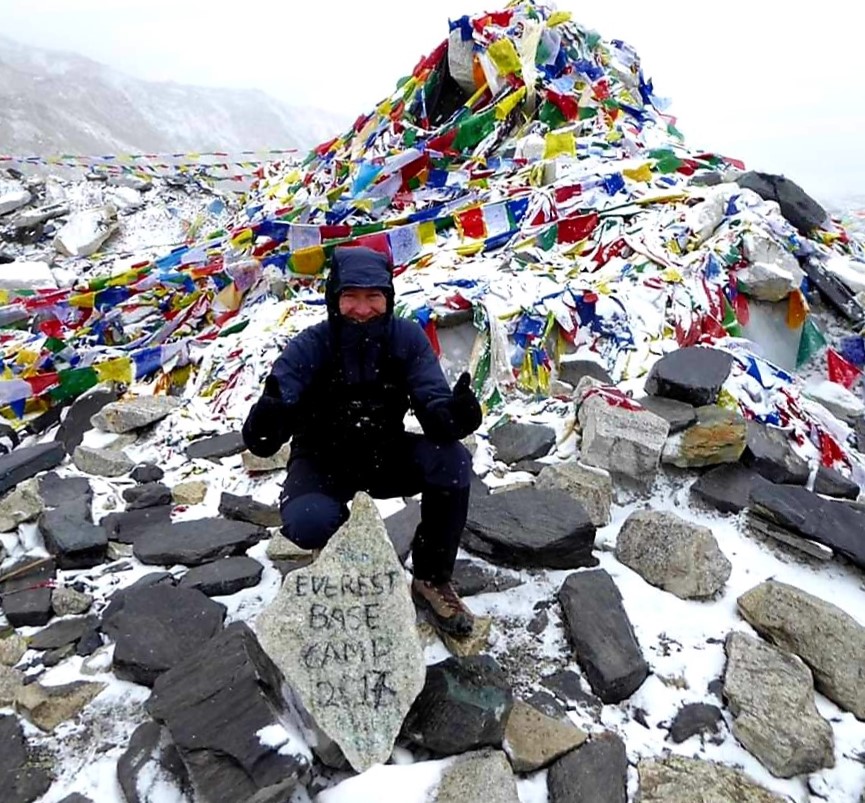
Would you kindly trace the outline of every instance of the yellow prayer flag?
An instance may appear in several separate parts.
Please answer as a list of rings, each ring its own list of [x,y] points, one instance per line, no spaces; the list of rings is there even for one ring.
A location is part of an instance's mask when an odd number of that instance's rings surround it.
[[[436,245],[436,230],[434,222],[430,221],[426,221],[419,224],[418,229],[419,237],[422,245]]]
[[[0,290],[0,305],[8,304],[9,298],[9,290]]]
[[[518,91],[507,96],[495,106],[495,116],[497,120],[502,120],[506,118],[518,104],[522,102],[526,95],[526,89],[524,85]]]
[[[683,278],[680,272],[674,268],[667,268],[661,275],[664,280],[670,283],[683,283]]]
[[[96,364],[93,366],[96,372],[99,382],[109,381],[113,381],[129,385],[133,379],[132,362],[130,358],[123,357]]]
[[[632,168],[621,170],[624,176],[633,180],[633,181],[646,182],[650,182],[652,179],[652,174],[650,165],[648,162],[637,168]]]
[[[487,50],[488,55],[495,65],[500,75],[507,75],[521,72],[521,65],[518,53],[510,39],[502,38],[492,43]]]
[[[216,296],[214,300],[224,309],[233,311],[237,310],[241,306],[243,299],[243,292],[239,290],[236,284],[232,281],[221,290]]]
[[[254,238],[253,231],[251,228],[244,228],[231,237],[231,245],[235,247],[241,247],[245,245],[251,244]]]
[[[547,22],[549,27],[554,27],[568,21],[572,18],[572,13],[568,11],[555,11],[550,16]]]
[[[291,257],[291,267],[294,272],[306,275],[313,275],[319,273],[325,265],[325,252],[323,247],[319,245],[301,249],[294,252]]]
[[[390,99],[387,99],[377,106],[377,111],[380,115],[385,116],[389,115],[392,109],[392,104]]]
[[[15,362],[19,365],[26,366],[31,365],[37,361],[39,357],[39,352],[25,349],[20,349],[16,355]]]
[[[459,246],[454,250],[462,256],[471,256],[480,252],[484,246],[484,241],[479,241],[471,244]]]
[[[80,308],[91,309],[94,307],[95,299],[95,291],[86,293],[74,295],[69,298],[69,305],[75,307]]]
[[[576,145],[573,131],[566,131],[564,132],[550,132],[545,135],[545,146],[543,158],[548,159],[556,158],[561,155],[575,155],[576,151]]]

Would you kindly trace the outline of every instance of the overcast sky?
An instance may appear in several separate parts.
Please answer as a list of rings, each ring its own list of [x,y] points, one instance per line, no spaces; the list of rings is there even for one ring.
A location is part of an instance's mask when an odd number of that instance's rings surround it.
[[[727,0],[713,4],[682,0],[597,0],[591,3],[561,0],[557,8],[571,10],[577,22],[596,29],[607,39],[622,38],[638,48],[646,75],[654,79],[657,94],[672,98],[671,110],[691,146],[743,158],[749,167],[787,174],[824,202],[848,196],[865,196],[865,78],[862,4],[848,0],[825,0],[800,12],[773,0]],[[214,85],[257,87],[293,104],[316,106],[354,118],[391,92],[397,80],[447,35],[447,19],[505,7],[505,0],[434,0],[425,4],[403,0],[370,0],[229,4],[209,0],[0,0],[0,33],[35,46],[73,50],[142,78]]]

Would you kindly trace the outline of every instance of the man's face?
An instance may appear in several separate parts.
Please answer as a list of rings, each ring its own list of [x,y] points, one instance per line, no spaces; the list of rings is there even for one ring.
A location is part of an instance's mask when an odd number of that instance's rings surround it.
[[[363,323],[384,314],[387,308],[387,300],[385,294],[382,290],[374,288],[350,288],[343,289],[339,296],[339,313],[346,318],[357,323]]]

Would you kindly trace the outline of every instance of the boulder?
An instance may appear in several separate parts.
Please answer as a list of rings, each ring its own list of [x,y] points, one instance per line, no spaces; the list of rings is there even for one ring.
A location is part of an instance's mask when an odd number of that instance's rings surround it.
[[[505,726],[513,704],[513,695],[503,671],[492,657],[484,655],[459,658],[453,657],[427,667],[426,680],[403,725],[403,735],[412,742],[439,755],[454,755],[486,747],[501,748],[504,736]]]
[[[813,489],[814,493],[835,498],[854,500],[858,498],[861,490],[858,484],[836,470],[827,468],[821,465],[816,473]]]
[[[696,421],[692,426],[670,437],[664,445],[662,459],[665,464],[671,464],[681,468],[696,468],[737,462],[745,449],[747,441],[747,421],[736,412],[713,405],[696,408]]]
[[[242,463],[245,470],[251,474],[257,474],[285,470],[290,456],[291,450],[290,444],[286,443],[273,455],[269,457],[259,457],[246,450],[242,454]]]
[[[508,420],[503,423],[494,427],[490,432],[489,439],[496,451],[496,458],[503,463],[509,464],[524,460],[534,459],[546,455],[555,444],[556,440],[555,430],[545,425]]]
[[[737,601],[739,612],[759,634],[778,647],[799,656],[813,672],[816,688],[843,709],[852,712],[859,720],[865,720],[865,684],[862,673],[865,666],[865,627],[839,607],[787,584],[771,580],[759,585],[739,597]]]
[[[121,450],[106,448],[93,448],[81,444],[75,448],[72,458],[74,463],[78,469],[85,473],[103,477],[119,477],[129,473],[134,467],[134,462]]]
[[[719,466],[701,475],[691,487],[690,491],[692,496],[724,513],[738,513],[749,505],[751,493],[756,489],[771,484],[765,478],[748,468],[736,463]]]
[[[220,496],[219,511],[220,515],[230,519],[248,522],[263,527],[280,527],[282,523],[279,508],[274,505],[269,505],[259,502],[248,496],[240,496],[224,492]]]
[[[21,483],[18,487],[6,494],[0,501],[0,532],[8,532],[16,529],[19,524],[37,518],[43,509],[43,502],[38,491],[38,483],[34,478]]]
[[[411,551],[418,524],[421,518],[420,503],[414,499],[406,498],[404,507],[384,520],[388,535],[400,560],[404,564]]]
[[[81,509],[81,518],[89,518],[91,510],[93,492],[88,479],[84,477],[61,477],[54,471],[47,473],[39,478],[39,493],[46,508],[55,508],[75,506]]]
[[[30,191],[21,185],[11,187],[3,191],[0,195],[0,216],[5,215],[27,205],[32,199]]]
[[[747,447],[742,455],[742,463],[773,483],[780,484],[805,485],[808,481],[810,472],[808,464],[793,451],[788,432],[751,420],[747,426]]]
[[[713,762],[681,756],[671,756],[664,759],[642,760],[638,765],[640,803],[693,803],[697,801],[711,801],[715,803],[784,803],[789,798],[779,796],[761,787],[741,771]]]
[[[0,787],[4,803],[32,803],[48,791],[52,782],[52,773],[40,762],[34,762],[28,752],[28,748],[22,728],[16,717],[8,715],[0,715]]]
[[[222,803],[257,800],[284,782],[280,801],[290,798],[292,789],[308,772],[311,756],[306,745],[285,729],[286,713],[281,691],[282,678],[278,669],[263,650],[246,623],[234,622],[209,641],[188,648],[183,659],[158,678],[146,706],[151,715],[166,726],[187,770],[198,799]]]
[[[51,601],[52,607],[56,615],[61,616],[77,615],[86,613],[91,608],[93,601],[93,597],[87,594],[78,591],[71,587],[59,587],[52,590]]]
[[[781,213],[801,234],[806,234],[826,221],[827,216],[826,211],[797,184],[784,176],[756,171],[748,171],[737,177],[736,182],[740,187],[752,190],[765,200],[775,201],[779,205]]]
[[[604,570],[573,573],[567,577],[558,594],[568,635],[574,654],[595,694],[606,703],[620,702],[628,697],[641,686],[648,675],[649,669],[641,651],[629,619],[624,609],[621,596],[611,576]]]
[[[550,490],[555,489],[562,490],[582,504],[595,527],[602,527],[609,524],[611,517],[612,495],[612,482],[609,472],[602,469],[586,467],[577,461],[546,466],[539,474],[536,483],[536,488]]]
[[[712,405],[716,402],[722,386],[729,375],[733,362],[732,354],[711,348],[693,346],[676,350],[665,355],[652,366],[645,382],[646,394],[660,396],[690,404],[696,407]]]
[[[74,645],[83,637],[90,632],[99,628],[100,624],[99,618],[95,616],[87,616],[64,619],[53,623],[31,636],[29,646],[32,649],[41,651],[55,649],[68,645]]]
[[[43,471],[49,470],[59,465],[63,460],[66,454],[62,444],[49,442],[30,446],[19,447],[7,454],[0,455],[0,495],[12,489],[22,482]]]
[[[214,602],[197,590],[157,583],[152,585],[127,590],[120,599],[104,611],[103,632],[116,643],[113,662],[114,672],[118,677],[151,687],[160,674],[185,660],[191,653],[221,631],[226,610],[224,606]]]
[[[137,430],[155,423],[163,419],[180,406],[181,402],[177,398],[161,396],[142,396],[123,399],[105,406],[91,418],[93,425],[106,432],[121,434]]]
[[[467,801],[484,801],[484,803],[520,803],[516,780],[504,753],[495,749],[462,755],[445,769],[434,795],[431,799],[431,803],[467,803]]]
[[[642,510],[631,514],[620,529],[616,546],[616,556],[618,560],[636,572],[648,582],[683,599],[700,599],[711,598],[721,590],[729,577],[733,566],[719,548],[717,542],[709,528],[691,523],[670,512]]]
[[[734,719],[732,728],[735,738],[775,776],[787,778],[834,766],[834,742],[831,724],[818,714],[814,699],[813,679],[806,665],[797,657],[781,651],[743,633],[732,632],[726,642],[727,664],[724,677],[724,694]]]
[[[117,778],[125,799],[126,803],[149,803],[157,797],[166,786],[180,786],[179,793],[190,792],[187,773],[176,748],[171,741],[168,730],[152,720],[142,724],[132,733],[125,751],[117,761]]]
[[[0,577],[10,578],[0,582],[0,600],[2,600],[2,609],[11,627],[38,626],[44,625],[52,618],[51,589],[47,583],[55,578],[56,564],[52,558],[44,559],[24,558],[5,568]]]
[[[19,692],[16,699],[16,710],[30,722],[43,731],[52,732],[57,726],[74,718],[99,694],[108,686],[104,682],[74,681],[66,684],[43,686],[38,683],[31,683],[23,687]]]
[[[549,769],[547,780],[549,803],[627,803],[627,781],[628,763],[624,742],[612,732],[603,732],[556,761]]]
[[[175,505],[196,505],[204,502],[208,490],[208,486],[206,482],[199,480],[188,480],[190,481],[180,482],[172,488],[172,499]]]
[[[267,536],[266,529],[248,523],[215,518],[205,518],[172,523],[156,528],[151,528],[135,539],[133,549],[135,557],[145,564],[196,566],[216,559],[245,553],[247,549]],[[148,508],[148,510],[159,510],[159,508]]]
[[[389,758],[403,719],[424,684],[423,650],[415,626],[416,614],[400,564],[374,503],[365,493],[355,495],[349,520],[337,530],[313,564],[290,572],[276,598],[256,620],[256,629],[264,649],[287,678],[299,703],[327,739],[334,742],[351,766],[359,773]]]
[[[83,440],[85,433],[94,427],[90,419],[107,405],[117,401],[120,395],[120,390],[115,386],[110,387],[98,387],[75,399],[62,422],[55,437],[55,441],[62,442],[67,454],[72,455]]]
[[[171,518],[172,506],[164,505],[108,514],[100,521],[100,525],[105,529],[110,540],[124,544],[135,544],[138,539],[153,531],[160,532],[171,525]]]
[[[38,524],[47,550],[56,560],[58,567],[65,570],[95,567],[104,562],[107,554],[108,542],[107,534],[103,527],[92,524],[89,518],[89,511],[83,510],[81,503],[46,510],[40,517]]]
[[[462,539],[463,548],[497,564],[519,567],[576,568],[597,565],[597,560],[592,554],[596,529],[584,507],[566,493],[556,490],[543,490],[530,487],[512,490],[489,496],[472,495],[465,529]]]

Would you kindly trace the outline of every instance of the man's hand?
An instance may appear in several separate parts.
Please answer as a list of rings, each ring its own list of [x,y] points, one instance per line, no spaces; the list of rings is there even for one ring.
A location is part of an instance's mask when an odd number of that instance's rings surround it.
[[[242,430],[244,442],[249,450],[257,456],[268,457],[275,453],[290,435],[290,407],[283,401],[276,377],[271,374],[266,379],[262,395],[251,409]]]
[[[482,421],[482,410],[477,398],[471,387],[471,377],[469,372],[463,372],[453,388],[451,409],[454,422],[459,432],[464,433],[457,436],[461,438],[475,431],[480,425]]]

